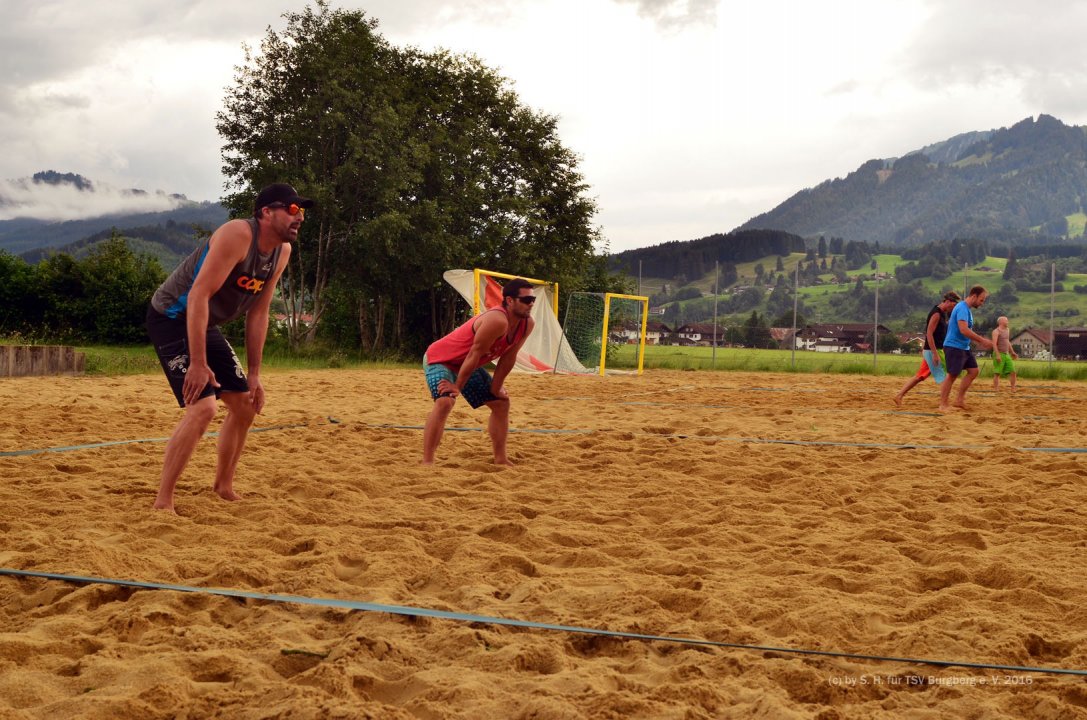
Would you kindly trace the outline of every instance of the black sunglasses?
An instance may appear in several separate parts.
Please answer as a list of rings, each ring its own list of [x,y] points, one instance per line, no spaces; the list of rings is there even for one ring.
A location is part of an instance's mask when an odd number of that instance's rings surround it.
[[[532,295],[526,296],[519,296],[515,298],[517,300],[523,303],[531,305],[537,300],[536,296]]]

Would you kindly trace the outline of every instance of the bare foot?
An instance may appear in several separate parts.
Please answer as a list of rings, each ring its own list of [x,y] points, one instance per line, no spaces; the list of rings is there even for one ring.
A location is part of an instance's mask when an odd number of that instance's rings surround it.
[[[950,412],[950,406],[946,405],[941,405],[937,408],[939,412],[944,413]]]
[[[496,465],[512,467],[516,465],[507,458],[499,459],[495,458],[495,463]]]
[[[895,396],[893,400],[894,403],[896,407],[901,407],[902,405],[902,397],[900,396]]]
[[[231,489],[222,490],[220,489],[215,489],[216,494],[217,494],[223,499],[227,501],[237,501],[242,499],[242,496],[238,494]]]
[[[161,503],[157,501],[153,504],[153,509],[157,511],[162,511],[166,513],[177,515],[177,513],[172,502],[168,503]]]
[[[952,407],[960,409],[964,411],[968,411],[971,409],[962,401],[957,401],[952,404]]]
[[[420,465],[429,466],[435,465],[433,460],[427,460],[425,459],[420,461]]]

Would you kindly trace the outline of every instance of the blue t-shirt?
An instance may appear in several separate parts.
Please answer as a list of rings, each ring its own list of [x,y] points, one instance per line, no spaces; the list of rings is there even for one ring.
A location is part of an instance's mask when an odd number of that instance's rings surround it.
[[[948,327],[944,342],[944,347],[950,347],[970,351],[970,339],[962,334],[959,329],[959,320],[965,320],[968,328],[973,328],[973,319],[971,309],[967,302],[964,300],[959,302],[951,312],[948,322]]]

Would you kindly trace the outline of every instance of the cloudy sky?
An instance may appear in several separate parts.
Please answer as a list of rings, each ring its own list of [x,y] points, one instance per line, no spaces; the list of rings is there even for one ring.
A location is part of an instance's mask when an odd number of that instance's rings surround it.
[[[362,10],[380,21],[379,31],[393,43],[474,54],[509,78],[525,104],[560,117],[561,140],[582,157],[581,168],[600,206],[598,221],[613,251],[728,231],[800,190],[848,173],[870,158],[897,156],[960,133],[1008,126],[1043,112],[1075,125],[1087,124],[1087,54],[1082,50],[1087,0],[1067,0],[1038,8],[1021,0],[572,0],[334,0],[333,6]],[[18,181],[42,170],[79,173],[108,189],[138,188],[215,201],[222,193],[220,145],[213,121],[247,44],[257,49],[267,28],[283,30],[282,13],[306,7],[305,0],[127,0],[115,3],[88,3],[83,0],[0,0],[5,22],[0,27],[0,193],[25,214],[70,218],[89,211],[74,196],[39,198]],[[96,209],[110,205],[99,195]]]

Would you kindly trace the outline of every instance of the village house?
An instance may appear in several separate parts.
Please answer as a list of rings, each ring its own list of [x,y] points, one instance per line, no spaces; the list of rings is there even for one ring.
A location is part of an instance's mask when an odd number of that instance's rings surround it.
[[[641,326],[639,321],[625,321],[617,328],[609,328],[609,334],[615,342],[635,343],[639,341]],[[649,320],[646,324],[646,345],[659,345],[670,335],[671,331],[668,326],[660,322]]]
[[[676,328],[673,334],[673,344],[683,344],[712,345],[716,339],[718,344],[724,339],[724,327],[718,326],[715,339],[713,323],[687,323]],[[684,340],[688,342],[679,342]]]
[[[871,350],[871,345],[868,341],[868,336],[874,328],[871,324],[812,324],[798,331],[797,348],[811,350],[818,352],[866,352]],[[880,334],[891,333],[890,329],[880,324],[878,330]]]
[[[786,349],[792,349],[792,344],[794,340],[794,328],[772,327],[769,330],[771,338],[778,344],[779,348]],[[802,347],[798,338],[797,341],[796,349],[807,349]]]
[[[1036,328],[1027,328],[1010,339],[1011,344],[1017,348],[1020,355],[1025,358],[1033,357],[1037,353],[1043,350],[1048,350],[1050,343],[1050,331]]]

